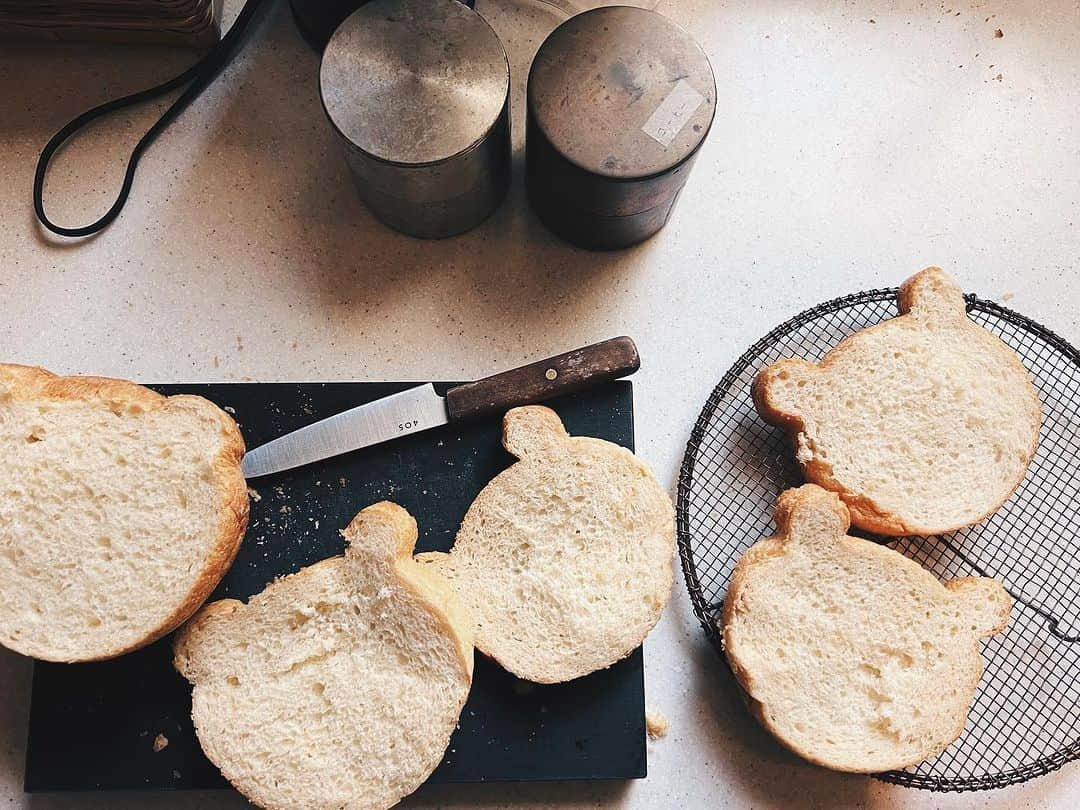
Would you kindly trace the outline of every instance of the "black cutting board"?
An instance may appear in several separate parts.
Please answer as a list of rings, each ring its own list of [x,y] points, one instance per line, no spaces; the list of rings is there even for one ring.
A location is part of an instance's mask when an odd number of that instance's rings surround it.
[[[461,519],[478,490],[514,460],[500,445],[501,421],[497,418],[467,425],[443,427],[251,482],[259,497],[252,501],[249,527],[239,555],[213,597],[247,599],[274,578],[344,551],[344,541],[338,533],[361,507],[386,498],[407,508],[419,523],[418,551],[449,549]],[[37,662],[34,669],[25,780],[28,792],[138,788],[183,789],[228,786],[202,754],[190,719],[190,686],[171,667],[171,637],[135,653],[103,663],[66,665]],[[542,686],[520,681],[477,652],[473,688],[443,762],[430,778],[434,782],[640,778],[646,775],[642,650],[609,669],[566,684]],[[416,383],[225,383],[151,386],[163,393],[198,393],[234,413],[249,448],[360,403],[386,396]],[[632,384],[622,381],[548,403],[560,414],[570,433],[600,437],[633,449]],[[167,746],[155,753],[157,735],[167,738]]]

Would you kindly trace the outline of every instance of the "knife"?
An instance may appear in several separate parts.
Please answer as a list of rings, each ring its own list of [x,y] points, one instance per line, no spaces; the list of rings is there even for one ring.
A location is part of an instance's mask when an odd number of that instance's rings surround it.
[[[345,411],[294,431],[253,449],[243,456],[242,473],[249,479],[275,473],[432,428],[498,413],[517,406],[539,402],[636,373],[640,365],[637,349],[630,337],[615,338],[449,389],[444,397],[437,394],[432,384],[424,384]]]

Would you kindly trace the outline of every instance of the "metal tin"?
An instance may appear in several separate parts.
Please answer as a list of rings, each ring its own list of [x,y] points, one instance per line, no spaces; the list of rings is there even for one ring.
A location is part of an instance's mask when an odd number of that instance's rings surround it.
[[[323,105],[331,122],[346,143],[346,156],[361,196],[375,216],[394,229],[417,237],[440,238],[467,231],[485,219],[503,199],[510,179],[509,94],[509,62],[496,34],[476,12],[454,0],[374,0],[348,16],[331,38],[321,59],[320,82]]]
[[[528,196],[539,217],[555,232],[572,243],[592,249],[618,249],[645,240],[661,229],[668,219],[714,117],[716,101],[715,80],[706,54],[687,32],[658,13],[634,7],[614,6],[587,11],[564,22],[545,40],[533,62],[528,80],[526,145]]]

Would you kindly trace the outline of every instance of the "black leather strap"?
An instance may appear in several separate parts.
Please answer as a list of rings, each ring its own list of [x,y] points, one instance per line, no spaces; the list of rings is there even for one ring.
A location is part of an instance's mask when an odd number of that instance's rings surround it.
[[[158,85],[100,105],[81,114],[64,126],[51,138],[42,151],[36,167],[33,189],[33,206],[38,219],[45,228],[58,235],[69,237],[85,237],[103,230],[117,217],[127,201],[139,161],[145,151],[161,132],[186,109],[189,104],[210,84],[233,57],[263,0],[247,0],[232,26],[221,40],[195,64],[176,77]],[[49,219],[44,210],[43,197],[44,180],[51,160],[59,148],[77,132],[96,119],[109,113],[159,97],[186,85],[186,88],[139,140],[129,157],[120,191],[112,205],[104,215],[89,225],[70,228],[57,225]]]

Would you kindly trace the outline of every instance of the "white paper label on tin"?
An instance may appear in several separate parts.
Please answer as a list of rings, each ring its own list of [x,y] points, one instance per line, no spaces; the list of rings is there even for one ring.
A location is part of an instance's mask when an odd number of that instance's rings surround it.
[[[705,99],[686,79],[680,79],[669,92],[642,127],[642,131],[666,148],[670,145]]]

